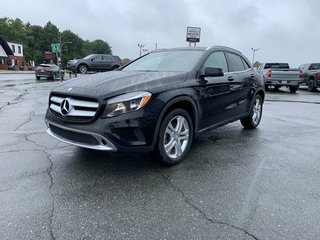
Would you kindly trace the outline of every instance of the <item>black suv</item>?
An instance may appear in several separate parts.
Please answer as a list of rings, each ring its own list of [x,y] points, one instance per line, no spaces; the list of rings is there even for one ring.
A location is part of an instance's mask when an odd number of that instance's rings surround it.
[[[255,128],[259,125],[262,114],[262,108],[265,95],[263,79],[251,66],[247,58],[238,51],[227,47],[215,46],[208,48],[182,48],[157,50],[136,60],[116,71],[91,75],[85,75],[60,85],[51,92],[49,98],[49,105],[45,119],[48,127],[47,132],[52,136],[64,142],[86,148],[109,151],[126,152],[154,152],[163,163],[173,165],[182,161],[188,154],[194,137],[199,134],[240,119],[242,124],[246,128]]]
[[[89,71],[103,71],[114,70],[122,66],[123,65],[123,61],[121,60],[119,56],[117,56],[106,54],[94,54],[86,56],[82,59],[79,59],[69,60],[67,64],[67,68],[74,72],[78,72],[83,74],[88,72]]]

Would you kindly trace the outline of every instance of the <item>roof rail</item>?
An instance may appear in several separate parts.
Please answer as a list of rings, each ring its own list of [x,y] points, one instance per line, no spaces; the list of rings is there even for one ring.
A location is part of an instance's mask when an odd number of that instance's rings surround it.
[[[207,50],[211,49],[215,48],[213,49],[229,50],[236,52],[240,54],[243,54],[241,52],[235,49],[229,47],[218,45],[213,45],[209,47],[208,46]]]

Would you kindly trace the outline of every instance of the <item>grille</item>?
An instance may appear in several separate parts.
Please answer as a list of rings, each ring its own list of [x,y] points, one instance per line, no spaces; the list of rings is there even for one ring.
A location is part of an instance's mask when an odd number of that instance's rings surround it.
[[[92,136],[86,134],[75,132],[65,130],[57,127],[53,125],[50,125],[50,128],[53,133],[65,139],[71,140],[71,141],[85,144],[94,145],[99,145],[98,141]]]
[[[88,120],[92,119],[95,115],[98,109],[99,105],[98,101],[90,99],[83,99],[74,97],[62,96],[56,96],[54,95],[50,97],[49,106],[50,110],[56,115],[63,118],[74,120]]]

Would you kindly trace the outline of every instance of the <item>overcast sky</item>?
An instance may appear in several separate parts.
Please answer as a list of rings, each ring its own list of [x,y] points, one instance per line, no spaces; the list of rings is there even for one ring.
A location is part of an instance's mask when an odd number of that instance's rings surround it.
[[[294,68],[305,62],[320,62],[320,31],[319,27],[320,17],[320,0],[306,0],[302,1],[292,0],[270,0],[266,1],[254,0],[138,0],[57,0],[53,1],[43,0],[0,0],[0,17],[19,18],[34,25],[43,25],[50,21],[56,25],[62,31],[68,29],[78,34],[81,38],[91,40],[102,39],[108,42],[112,48],[114,54],[123,58],[127,57],[133,59],[139,56],[138,43],[145,44],[145,49],[154,50],[156,42],[159,48],[188,46],[186,39],[186,26],[201,27],[201,38],[198,46],[222,45],[235,48],[243,53],[252,61],[252,48],[258,48],[255,59],[261,62],[271,61],[278,62],[289,62]]]

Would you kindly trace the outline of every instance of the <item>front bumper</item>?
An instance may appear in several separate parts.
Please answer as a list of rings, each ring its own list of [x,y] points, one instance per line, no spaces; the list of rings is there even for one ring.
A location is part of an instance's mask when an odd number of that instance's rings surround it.
[[[73,64],[67,64],[67,69],[68,69],[74,72],[77,71],[77,65]]]
[[[64,119],[53,114],[49,108],[46,114],[45,121],[48,128],[47,133],[53,137],[63,142],[81,147],[105,151],[144,153],[151,152],[154,148],[154,136],[157,126],[157,115],[151,112],[148,112],[143,109],[133,112],[110,118],[96,118],[88,122],[76,122],[67,121]]]

